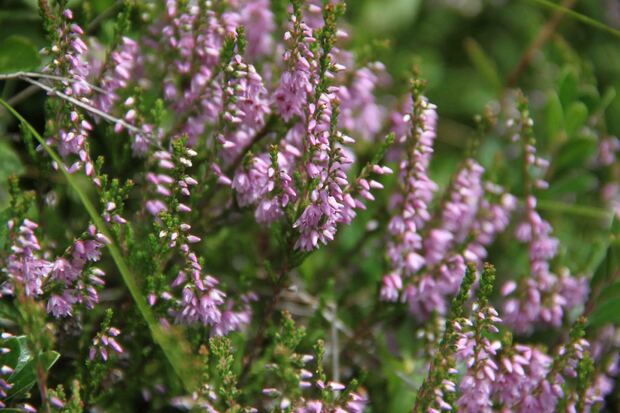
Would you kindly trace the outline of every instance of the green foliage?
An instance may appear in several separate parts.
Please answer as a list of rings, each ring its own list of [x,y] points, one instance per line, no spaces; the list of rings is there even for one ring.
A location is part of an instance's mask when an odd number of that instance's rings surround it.
[[[61,356],[56,351],[48,351],[40,353],[35,353],[31,350],[26,336],[15,336],[0,341],[2,347],[11,350],[0,355],[0,365],[9,367],[14,370],[8,377],[7,382],[12,384],[12,388],[7,391],[8,399],[14,398],[18,399],[24,396],[34,386],[37,381],[37,373],[39,364],[47,373]]]
[[[591,290],[588,308],[591,312],[588,317],[588,326],[592,328],[599,327],[611,323],[616,324],[620,323],[620,221],[616,218],[613,222],[604,256],[597,268],[591,281]]]
[[[35,69],[39,67],[41,63],[41,58],[35,45],[27,38],[20,36],[10,36],[0,42],[0,74],[7,74]]]

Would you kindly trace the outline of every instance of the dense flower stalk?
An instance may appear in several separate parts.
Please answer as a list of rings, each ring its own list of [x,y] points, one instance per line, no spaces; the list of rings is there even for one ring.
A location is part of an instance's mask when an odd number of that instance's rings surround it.
[[[390,233],[387,252],[391,270],[383,279],[381,298],[388,301],[396,301],[400,299],[408,304],[412,313],[421,318],[427,318],[434,310],[445,314],[448,296],[455,294],[465,273],[466,261],[481,264],[487,254],[486,247],[492,243],[496,235],[506,229],[516,205],[515,198],[497,185],[483,181],[484,168],[472,158],[467,159],[454,177],[436,211],[429,208],[437,185],[429,178],[428,171],[435,135],[436,114],[434,106],[430,105],[421,94],[421,84],[415,83],[413,91],[412,114],[404,117],[413,123],[410,139],[401,125],[394,128],[408,152],[400,164],[400,192],[393,197],[396,213],[391,217],[388,229]]]
[[[64,94],[87,104],[91,104],[92,87],[88,81],[89,68],[85,56],[88,50],[88,46],[84,40],[84,31],[79,25],[73,22],[73,12],[66,8],[58,18],[59,22],[55,36],[54,43],[46,53],[52,57],[50,64],[44,68],[44,71],[60,77],[59,88]],[[70,166],[58,165],[54,163],[54,167],[61,167],[72,173],[83,169],[86,174],[91,177],[96,184],[100,184],[99,178],[96,177],[94,163],[90,157],[88,139],[93,128],[91,124],[84,116],[75,104],[62,100],[58,109],[63,114],[57,130],[51,131],[53,135],[48,137],[48,144],[56,146],[60,155],[66,159]]]
[[[521,141],[524,149],[523,158],[523,170],[525,186],[525,217],[516,230],[517,239],[528,244],[529,254],[529,275],[522,280],[523,288],[517,289],[517,284],[511,280],[503,286],[502,293],[506,296],[511,296],[504,304],[505,321],[517,331],[531,330],[538,323],[544,323],[559,327],[567,310],[582,305],[587,294],[586,279],[573,277],[566,269],[559,274],[553,273],[550,268],[550,262],[557,254],[559,243],[558,239],[552,236],[552,225],[542,218],[537,210],[537,200],[533,192],[534,188],[547,188],[547,182],[532,175],[537,170],[541,175],[546,169],[549,161],[537,156],[532,130],[533,121],[529,116],[527,102],[520,102],[521,116],[517,123],[519,130],[514,138]]]
[[[425,259],[422,251],[423,245],[420,233],[426,222],[430,220],[429,204],[437,187],[428,175],[428,169],[433,151],[433,142],[436,136],[436,126],[437,116],[434,105],[430,104],[421,93],[421,85],[417,81],[412,88],[413,112],[409,115],[405,115],[412,121],[410,141],[406,143],[407,151],[406,158],[401,161],[400,165],[399,180],[402,191],[395,200],[399,212],[391,218],[388,229],[392,238],[388,244],[388,255],[392,269],[391,273],[385,276],[381,295],[385,299],[395,300],[398,296],[398,291],[403,287],[403,278],[413,277],[425,264]]]

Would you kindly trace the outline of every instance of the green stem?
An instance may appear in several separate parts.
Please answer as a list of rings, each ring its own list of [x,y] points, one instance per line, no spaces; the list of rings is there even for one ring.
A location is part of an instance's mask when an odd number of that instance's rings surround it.
[[[620,30],[615,29],[597,20],[577,12],[569,8],[567,8],[548,0],[529,0],[538,3],[546,7],[561,11],[565,13],[569,16],[586,24],[596,28],[607,32],[620,38]]]
[[[45,141],[32,125],[28,122],[11,106],[5,101],[0,98],[0,103],[20,121],[23,125],[27,127],[45,150],[58,165],[60,170],[70,185],[74,189],[87,212],[100,233],[112,241],[106,245],[139,311],[150,329],[153,339],[161,348],[172,367],[188,392],[192,391],[196,388],[194,381],[197,376],[191,373],[192,366],[191,355],[185,352],[189,347],[179,333],[175,333],[171,330],[164,330],[156,320],[138,286],[132,274],[111,234],[89,198],[76,182],[74,176],[68,173],[61,158]]]

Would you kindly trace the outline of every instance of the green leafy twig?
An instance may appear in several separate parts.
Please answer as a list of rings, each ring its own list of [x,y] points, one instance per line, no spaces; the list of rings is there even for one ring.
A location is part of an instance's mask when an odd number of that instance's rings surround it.
[[[195,389],[195,375],[191,374],[193,364],[187,351],[188,347],[185,340],[178,333],[174,333],[170,330],[165,330],[159,325],[149,307],[119,249],[101,217],[84,191],[80,188],[73,175],[69,174],[63,166],[63,162],[59,156],[45,141],[32,125],[28,122],[11,106],[0,98],[0,104],[16,117],[32,134],[49,155],[59,166],[60,170],[72,188],[77,194],[82,204],[100,233],[111,240],[107,247],[121,276],[147,325],[155,342],[159,345],[185,388],[189,393]]]

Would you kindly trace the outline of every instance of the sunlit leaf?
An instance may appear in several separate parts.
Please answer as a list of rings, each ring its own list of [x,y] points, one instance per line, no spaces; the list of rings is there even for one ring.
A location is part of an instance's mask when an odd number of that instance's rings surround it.
[[[35,69],[42,63],[37,49],[33,43],[27,38],[20,36],[10,36],[0,42],[0,74],[4,74]]]

